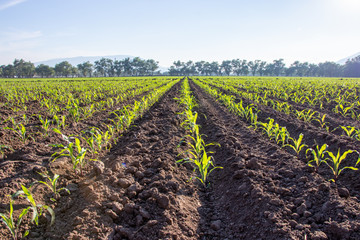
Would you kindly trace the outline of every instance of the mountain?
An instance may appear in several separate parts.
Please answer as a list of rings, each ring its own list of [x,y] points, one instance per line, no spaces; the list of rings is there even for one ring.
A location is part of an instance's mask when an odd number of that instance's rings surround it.
[[[114,60],[122,60],[126,58],[134,59],[134,56],[126,55],[111,55],[109,56],[82,56],[67,58],[61,58],[46,60],[44,61],[34,62],[35,66],[42,64],[49,65],[47,66],[53,67],[57,64],[64,61],[68,61],[71,65],[76,66],[81,63],[83,63],[88,61],[93,64],[94,64],[94,62],[101,59],[102,58],[108,58]],[[164,67],[160,66],[159,67],[160,72],[164,72],[168,71],[168,67]]]
[[[114,60],[122,60],[126,58],[130,58],[131,59],[135,57],[128,55],[112,55],[110,56],[81,56],[69,58],[61,58],[53,59],[42,61],[36,62],[34,63],[36,66],[42,64],[49,65],[47,66],[53,67],[57,64],[63,61],[68,61],[71,65],[76,66],[81,63],[88,61],[92,63],[103,58],[108,58]]]
[[[342,59],[336,62],[336,63],[344,65],[342,64],[345,64],[348,59],[351,59],[356,57],[360,55],[360,52],[357,53],[348,57]]]

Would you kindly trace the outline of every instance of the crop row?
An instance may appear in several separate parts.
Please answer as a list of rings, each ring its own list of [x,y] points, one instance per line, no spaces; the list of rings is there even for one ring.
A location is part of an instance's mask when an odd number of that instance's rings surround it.
[[[196,170],[199,176],[194,177],[199,180],[205,187],[208,185],[208,177],[211,172],[216,169],[222,168],[214,165],[214,159],[206,149],[207,146],[218,144],[216,143],[205,143],[203,136],[200,132],[200,126],[197,122],[198,117],[198,113],[194,109],[197,105],[196,101],[194,97],[191,93],[189,84],[187,79],[185,79],[182,84],[181,95],[178,100],[184,111],[180,113],[182,120],[182,126],[187,130],[189,134],[183,137],[185,138],[189,149],[181,154],[185,157],[177,161],[177,163],[191,163],[194,168],[194,173]],[[193,178],[191,176],[190,180]]]
[[[41,141],[41,137],[47,137],[51,129],[55,127],[63,131],[69,126],[89,119],[94,116],[104,115],[115,116],[117,112],[127,101],[138,98],[138,96],[167,84],[170,80],[143,82],[142,88],[135,82],[130,82],[124,92],[115,97],[108,97],[104,93],[101,99],[105,99],[94,103],[88,104],[84,103],[84,98],[75,98],[74,94],[63,95],[61,104],[57,97],[50,98],[39,99],[41,112],[31,111],[24,112],[22,115],[15,115],[10,114],[0,125],[4,132],[13,136],[12,143],[14,139],[18,139],[25,144],[28,140]],[[16,148],[3,141],[0,145],[0,151],[2,152]],[[95,93],[88,89],[78,93],[79,96],[89,96]],[[118,86],[120,88],[123,86],[121,82]],[[96,85],[92,85],[93,89],[96,89]],[[21,104],[26,108],[26,103]],[[57,96],[51,94],[48,96]],[[47,95],[49,93],[45,91]]]
[[[360,140],[360,129],[350,125],[338,125],[334,122],[332,125],[335,127],[331,128],[330,123],[327,119],[327,115],[317,111],[315,111],[310,108],[302,108],[300,109],[285,101],[270,99],[265,93],[262,97],[260,93],[251,93],[242,91],[230,85],[226,85],[224,82],[216,81],[211,81],[209,84],[225,90],[229,92],[237,95],[244,99],[250,100],[256,105],[260,104],[265,106],[270,107],[276,111],[281,112],[294,117],[305,122],[314,124],[322,130],[329,132],[335,132],[341,129],[341,135],[349,137],[358,141]]]
[[[358,170],[357,166],[360,161],[359,157],[354,166],[346,165],[347,166],[339,165],[344,162],[348,154],[353,153],[360,154],[354,150],[348,150],[342,153],[340,149],[336,152],[327,151],[328,145],[326,144],[320,146],[318,145],[313,148],[309,148],[303,141],[304,135],[301,133],[298,138],[291,137],[286,127],[281,126],[273,119],[269,117],[268,122],[263,122],[259,121],[257,116],[258,110],[256,106],[252,104],[246,105],[241,99],[238,103],[234,102],[236,98],[232,95],[225,94],[203,82],[198,80],[194,80],[195,83],[221,103],[227,107],[229,111],[239,116],[243,120],[251,125],[254,129],[259,131],[277,144],[282,148],[289,147],[299,158],[300,152],[305,150],[306,153],[311,153],[313,157],[308,163],[309,166],[314,167],[316,171],[323,162],[328,166],[332,173],[332,181],[336,182],[341,172],[346,169]]]
[[[51,144],[55,152],[51,156],[53,161],[61,157],[67,157],[70,161],[76,174],[83,175],[89,161],[99,161],[98,157],[102,153],[109,151],[112,145],[117,142],[117,138],[127,131],[133,122],[140,117],[167,92],[170,88],[180,80],[169,81],[169,82],[158,88],[154,89],[149,93],[133,103],[116,110],[112,112],[112,117],[108,120],[111,124],[105,125],[108,130],[103,131],[95,127],[85,130],[80,135],[76,134],[63,134],[61,130],[53,127],[53,131],[61,136],[63,142],[59,143]],[[51,225],[55,223],[55,212],[53,209],[53,203],[57,201],[60,196],[59,192],[64,191],[71,192],[67,189],[58,187],[57,183],[60,176],[55,173],[51,174],[47,171],[38,173],[46,180],[33,182],[30,186],[21,185],[21,189],[10,196],[9,211],[7,214],[0,213],[1,219],[7,227],[13,239],[18,239],[24,237],[30,233],[28,229],[22,230],[21,226],[24,217],[32,212],[31,223],[37,225],[39,224],[39,217],[43,215],[45,210],[51,215]],[[37,197],[33,191],[33,186],[37,184],[43,184],[51,189],[53,197],[50,199],[50,204],[41,204],[37,201]],[[19,197],[28,200],[29,206],[19,210],[20,212],[16,220],[14,214],[13,204]]]
[[[328,109],[327,110],[340,116],[347,117],[357,120],[359,119],[360,102],[358,94],[359,92],[358,84],[357,80],[345,80],[347,81],[326,79],[303,80],[275,79],[243,80],[239,81],[238,79],[222,79],[212,79],[212,82],[220,82],[227,86],[232,86],[240,89],[243,95],[255,95],[255,97],[280,99],[289,103],[305,105],[306,107],[322,110]]]

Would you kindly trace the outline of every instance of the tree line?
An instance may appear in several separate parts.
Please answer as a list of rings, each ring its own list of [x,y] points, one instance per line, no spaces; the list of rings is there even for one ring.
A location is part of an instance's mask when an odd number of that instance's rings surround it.
[[[274,60],[273,62],[269,63],[260,60],[250,61],[237,59],[231,60],[225,60],[220,63],[216,62],[212,62],[200,61],[196,62],[190,61],[187,62],[175,61],[169,69],[169,75],[203,75],[207,76],[214,75],[223,75],[230,76],[228,75],[247,76],[251,75],[254,76],[296,76],[303,77],[307,76],[316,77],[360,77],[360,55],[355,58],[349,59],[343,66],[334,62],[327,62],[316,64],[311,64],[307,62],[302,62],[296,61],[288,67],[286,67],[283,59]]]
[[[152,59],[144,60],[138,57],[132,59],[128,58],[121,60],[114,60],[107,58],[102,58],[93,64],[88,61],[77,65],[78,66],[73,66],[67,61],[63,61],[57,64],[53,67],[43,64],[36,66],[32,63],[28,61],[15,59],[13,64],[4,65],[0,66],[0,77],[8,78],[12,78],[16,77],[21,78],[30,78],[35,76],[42,77],[100,77],[139,76],[159,74],[161,73],[155,71],[159,68],[158,62]]]
[[[305,62],[296,61],[288,67],[286,67],[283,59],[279,59],[269,63],[261,60],[250,61],[237,59],[229,60],[225,60],[220,63],[216,62],[198,61],[199,62],[187,61],[188,62],[175,61],[164,75],[172,75],[176,76],[189,75],[204,75],[206,76],[215,75],[259,76],[294,76],[305,77],[309,76],[314,77],[360,77],[360,55],[348,60],[343,66],[334,62],[327,62],[316,64]],[[73,67],[68,61],[61,62],[52,67],[42,64],[36,66],[32,63],[28,61],[15,59],[13,64],[4,65],[0,66],[0,77],[8,78],[12,78],[16,77],[20,78],[43,77],[100,77],[139,76],[160,75],[158,62],[152,59],[144,60],[138,57],[132,59],[128,58],[121,60],[114,60],[107,58],[102,58],[93,64],[88,61]]]

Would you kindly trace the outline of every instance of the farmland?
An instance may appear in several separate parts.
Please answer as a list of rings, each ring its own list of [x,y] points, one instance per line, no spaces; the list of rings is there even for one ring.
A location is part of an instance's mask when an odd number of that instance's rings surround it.
[[[10,205],[14,207],[15,225],[20,213],[30,207],[24,216],[15,235],[22,236],[29,230],[28,239],[360,239],[360,174],[359,170],[360,132],[359,79],[248,77],[164,77],[44,79],[0,79],[0,212],[9,217]],[[2,222],[0,228],[0,239],[11,239],[11,232]],[[50,185],[56,174],[60,175],[57,181]],[[33,220],[32,213],[41,211]],[[16,196],[9,196],[21,190]]]

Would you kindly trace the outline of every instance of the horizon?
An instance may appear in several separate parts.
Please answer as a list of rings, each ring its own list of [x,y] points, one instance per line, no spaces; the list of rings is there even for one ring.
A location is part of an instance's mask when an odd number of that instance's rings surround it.
[[[88,1],[80,0],[66,4],[62,1],[7,0],[0,3],[0,20],[5,23],[0,33],[0,65],[12,63],[15,58],[33,62],[38,62],[64,58],[121,55],[139,56],[144,59],[155,59],[163,67],[170,67],[174,61],[217,61],[239,59],[271,61],[282,58],[287,65],[297,60],[301,62],[318,63],[328,61],[336,62],[359,52],[360,34],[352,27],[360,24],[358,13],[360,9],[360,1],[352,0],[306,0],[300,2],[280,0],[272,1],[258,0],[249,2],[243,1],[227,0],[220,2],[213,0],[185,1],[178,3],[162,0],[152,1],[140,0],[132,2],[109,0],[105,4],[92,0]]]

